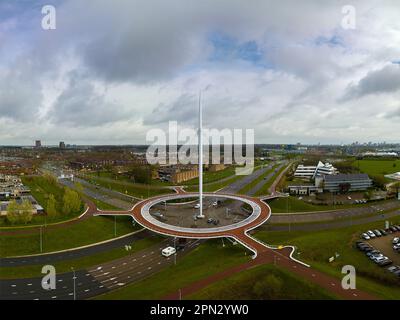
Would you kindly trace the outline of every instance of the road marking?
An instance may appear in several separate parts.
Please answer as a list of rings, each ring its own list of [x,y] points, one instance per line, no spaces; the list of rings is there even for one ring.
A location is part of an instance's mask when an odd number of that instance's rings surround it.
[[[102,282],[112,281],[116,279],[116,277],[112,277],[114,278],[107,279]]]

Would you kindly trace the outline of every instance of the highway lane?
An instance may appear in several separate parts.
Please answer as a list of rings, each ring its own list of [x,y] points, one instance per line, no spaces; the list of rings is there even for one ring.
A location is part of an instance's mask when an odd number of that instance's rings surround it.
[[[260,169],[254,171],[249,175],[244,176],[244,177],[235,181],[229,185],[220,190],[219,192],[225,193],[229,193],[234,194],[252,182],[260,176],[267,172],[267,171],[271,169],[272,165],[273,164],[269,164],[269,165]]]
[[[383,221],[388,220],[393,221],[397,223],[400,221],[400,210],[396,210],[392,212],[387,212],[383,214],[380,213],[376,215],[359,218],[359,217],[355,220],[350,219],[334,221],[330,221],[317,223],[301,223],[301,221],[295,220],[291,223],[286,223],[282,225],[264,224],[256,230],[275,231],[319,231],[324,230],[335,229],[357,225],[367,224],[373,222],[382,221],[382,229],[384,226]]]
[[[41,255],[23,257],[7,258],[0,258],[0,267],[7,267],[33,265],[43,265],[56,262],[80,258],[91,255],[104,252],[118,248],[122,248],[126,245],[134,245],[135,241],[142,239],[156,236],[155,234],[143,228],[142,230],[128,236],[108,242],[94,245],[89,247],[73,250],[57,253],[52,253]]]
[[[257,192],[274,177],[274,175],[286,164],[284,164],[279,165],[279,166],[266,176],[265,176],[263,180],[260,182],[245,194],[250,195],[252,196]],[[269,170],[272,169],[273,165],[269,165]]]
[[[158,272],[164,268],[175,263],[174,255],[167,258],[162,256],[160,251],[168,245],[171,245],[171,239],[166,239],[165,241],[152,247],[116,260],[92,267],[85,270],[77,270],[75,282],[77,299],[86,299],[97,296],[128,284],[139,281]],[[64,273],[57,276],[57,285],[55,290],[47,291],[42,288],[41,283],[42,279],[41,277],[25,279],[0,280],[0,300],[66,300],[70,300],[74,299],[74,289],[73,272]],[[178,252],[177,261],[183,256],[200,244],[200,240],[190,240],[183,251]]]
[[[78,178],[74,178],[74,181],[81,183],[83,189],[83,193],[88,196],[96,200],[104,202],[113,206],[121,209],[128,210],[133,206],[136,200],[130,197],[126,196],[114,191],[100,187],[97,187],[89,183],[84,180]],[[70,188],[75,189],[74,182],[71,181],[66,179],[59,179],[60,183]]]
[[[341,219],[346,218],[355,218],[371,214],[378,214],[385,211],[390,210],[396,209],[400,207],[400,201],[396,200],[392,200],[390,201],[382,202],[367,206],[363,206],[327,211],[318,212],[302,213],[291,213],[287,214],[283,213],[276,214],[272,213],[272,215],[269,221],[271,224],[300,222],[305,223],[309,222],[324,221]]]

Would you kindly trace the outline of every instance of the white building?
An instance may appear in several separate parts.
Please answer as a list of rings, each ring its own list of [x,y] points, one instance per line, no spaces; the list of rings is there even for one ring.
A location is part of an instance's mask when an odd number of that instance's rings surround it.
[[[391,179],[400,181],[400,172],[395,173],[386,175],[385,176],[385,177]]]
[[[314,179],[318,176],[331,175],[337,174],[337,170],[333,165],[329,163],[325,163],[324,165],[320,160],[316,166],[309,166],[299,165],[296,169],[294,176],[299,178]]]

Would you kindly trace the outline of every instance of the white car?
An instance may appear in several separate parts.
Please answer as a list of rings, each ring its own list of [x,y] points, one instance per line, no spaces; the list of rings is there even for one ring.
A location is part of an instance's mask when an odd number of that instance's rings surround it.
[[[400,242],[400,238],[399,237],[395,237],[392,242],[395,246],[397,244]]]
[[[366,233],[363,233],[362,236],[363,239],[366,240],[370,240],[370,236]]]
[[[218,205],[218,202],[216,201],[211,204],[215,207],[219,206]]]
[[[196,209],[200,209],[200,204],[199,203],[195,205],[194,208]]]
[[[370,238],[374,238],[377,236],[370,230],[368,230],[367,233],[370,237]]]
[[[176,249],[173,247],[170,246],[162,250],[162,254],[164,257],[168,257],[176,253]]]

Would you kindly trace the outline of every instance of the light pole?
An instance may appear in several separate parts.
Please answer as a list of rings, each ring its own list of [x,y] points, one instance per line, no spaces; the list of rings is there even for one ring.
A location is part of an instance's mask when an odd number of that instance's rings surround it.
[[[175,251],[174,258],[174,265],[178,264],[177,263],[177,258],[176,243],[176,237],[174,237],[174,247]]]
[[[71,267],[71,269],[73,273],[73,299],[76,300],[76,276],[75,271],[73,267]]]
[[[116,220],[116,216],[114,216],[114,237],[118,236],[117,235],[117,227]]]
[[[42,230],[43,226],[40,226],[40,251],[42,254],[43,250],[43,241]]]

